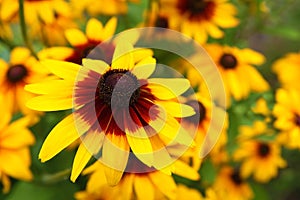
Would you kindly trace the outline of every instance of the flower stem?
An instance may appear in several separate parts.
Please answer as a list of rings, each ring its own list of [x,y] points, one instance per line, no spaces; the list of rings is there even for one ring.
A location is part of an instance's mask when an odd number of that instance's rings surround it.
[[[67,170],[60,171],[56,173],[52,174],[46,174],[42,175],[38,180],[35,181],[38,182],[40,184],[51,185],[49,184],[54,184],[61,181],[66,180],[69,178],[71,171],[71,169],[65,169]]]
[[[31,52],[33,56],[37,59],[38,59],[38,58],[35,52],[34,51],[32,46],[29,40],[27,33],[26,25],[25,21],[24,8],[24,0],[19,0],[19,9],[20,25],[22,34],[24,42],[27,47]]]

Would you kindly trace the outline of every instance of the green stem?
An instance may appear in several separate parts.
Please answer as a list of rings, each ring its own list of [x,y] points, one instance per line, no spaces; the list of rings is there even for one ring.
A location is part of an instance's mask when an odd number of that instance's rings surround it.
[[[20,25],[22,34],[24,42],[27,47],[31,52],[33,56],[37,59],[38,59],[38,58],[35,52],[34,51],[32,46],[29,40],[27,33],[26,25],[25,21],[24,8],[24,0],[19,0],[19,9]]]
[[[67,170],[60,171],[56,173],[52,174],[45,174],[41,176],[41,177],[37,179],[39,180],[36,180],[36,182],[47,185],[56,183],[61,181],[66,180],[69,178],[71,171],[71,169],[65,169]]]

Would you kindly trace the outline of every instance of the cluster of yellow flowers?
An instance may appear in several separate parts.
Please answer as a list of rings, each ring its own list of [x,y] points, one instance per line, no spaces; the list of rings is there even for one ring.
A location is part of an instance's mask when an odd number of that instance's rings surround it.
[[[210,200],[223,199],[243,200],[256,198],[252,185],[265,184],[277,177],[280,169],[287,167],[288,162],[282,157],[282,150],[300,149],[300,108],[297,104],[300,100],[300,87],[296,84],[300,77],[300,53],[290,53],[274,62],[271,68],[278,78],[278,85],[270,84],[256,67],[264,64],[267,60],[263,54],[250,48],[230,45],[225,42],[231,30],[243,23],[238,17],[239,10],[228,0],[94,0],[0,0],[0,51],[4,52],[0,59],[0,107],[3,115],[0,121],[0,178],[4,194],[8,193],[17,181],[10,180],[41,182],[49,184],[39,171],[31,171],[31,160],[40,159],[44,163],[63,151],[76,152],[69,174],[71,181],[81,186],[72,196],[79,200],[114,199],[202,199]],[[178,31],[187,38],[180,43],[187,43],[193,40],[202,45],[214,67],[215,72],[221,77],[224,91],[224,105],[215,99],[210,88],[214,80],[206,81],[210,77],[201,76],[197,71],[210,67],[207,63],[196,67],[185,59],[146,48],[135,47],[143,35],[134,33],[129,36],[114,35],[129,28],[159,27],[154,36],[159,40],[167,37],[168,30]],[[65,116],[53,127],[48,122],[50,111],[59,111]],[[158,66],[163,62],[183,76],[180,77],[163,71]],[[262,12],[269,12],[264,1],[257,1]],[[31,146],[40,148],[37,159],[30,150]],[[35,140],[47,134],[41,147]],[[52,116],[58,121],[61,117],[55,112]],[[177,44],[176,40],[169,38],[169,42]],[[44,128],[30,128],[39,125]],[[58,176],[59,182],[65,178]]]

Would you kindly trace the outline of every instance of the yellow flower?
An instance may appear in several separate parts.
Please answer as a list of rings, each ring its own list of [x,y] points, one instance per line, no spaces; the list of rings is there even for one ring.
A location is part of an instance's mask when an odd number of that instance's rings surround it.
[[[3,185],[3,192],[7,193],[10,189],[10,185],[11,185],[9,177],[14,177],[12,178],[28,181],[32,179],[32,174],[30,170],[31,160],[29,146],[34,144],[35,140],[32,134],[28,128],[28,126],[32,125],[37,121],[31,117],[24,117],[17,120],[9,124],[10,117],[3,112],[0,124],[0,158],[1,162],[0,167],[0,180]]]
[[[92,16],[96,16],[100,14],[105,15],[111,15],[126,14],[128,9],[128,1],[126,0],[96,0],[98,1],[90,0],[80,0],[82,1],[71,0],[71,2],[74,8],[78,15],[82,15],[81,13],[85,11],[85,10]],[[137,0],[131,0],[131,2],[137,2]]]
[[[28,24],[33,25],[39,25],[40,21],[47,24],[52,23],[55,21],[55,17],[56,13],[68,13],[70,10],[69,4],[63,0],[40,0],[36,1],[28,0],[24,0],[24,9],[25,19]],[[6,21],[11,21],[17,19],[16,16],[18,16],[19,9],[19,5],[18,0],[2,0],[1,10],[0,11],[1,15],[0,19],[1,18]]]
[[[153,27],[166,28],[170,28],[169,26],[168,17],[166,13],[161,12],[158,2],[152,2],[150,11],[147,12],[145,16],[146,16],[145,22],[144,22],[143,26],[148,27]]]
[[[234,17],[237,11],[235,7],[226,0],[160,0],[162,12],[167,13],[169,17],[169,26],[174,29],[179,29],[183,33],[194,38],[197,41],[202,44],[206,42],[209,36],[216,38],[222,38],[224,35],[223,31],[219,28],[231,28],[237,26],[240,21]]]
[[[300,52],[298,53],[290,53],[275,62],[272,67],[273,70],[277,75],[282,87],[287,89],[292,88],[300,89],[300,87],[297,83],[300,77],[300,70],[299,72],[300,64]]]
[[[241,177],[240,172],[238,169],[234,169],[230,167],[226,166],[221,169],[221,170],[218,174],[218,175],[214,184],[212,188],[213,190],[220,199],[243,200],[252,199],[253,197],[253,193],[250,187],[245,180]]]
[[[265,61],[265,57],[261,54],[253,50],[247,48],[243,49],[239,49],[236,47],[222,46],[215,44],[205,45],[205,48],[216,64],[222,76],[224,83],[226,91],[227,89],[228,98],[232,95],[236,100],[240,100],[247,97],[251,91],[260,92],[265,91],[269,89],[269,85],[259,73],[252,65],[261,65]]]
[[[200,89],[200,92],[196,93],[196,98],[190,98],[186,99],[185,104],[189,105],[194,109],[196,114],[182,119],[182,125],[187,131],[191,133],[195,133],[194,139],[196,144],[196,146],[186,153],[187,156],[191,155],[193,161],[193,165],[197,171],[200,167],[201,162],[200,158],[204,151],[205,152],[210,151],[209,154],[212,159],[214,163],[219,163],[226,160],[227,156],[223,148],[227,142],[227,135],[226,131],[228,126],[228,119],[224,110],[216,106],[210,99],[208,95],[208,91],[204,89]],[[212,121],[212,110],[213,106],[215,110],[215,118],[219,118],[219,120],[224,120],[224,123],[220,129],[219,124],[214,124]],[[222,118],[225,116],[225,119]],[[200,85],[204,85],[204,83]]]
[[[74,20],[74,18],[71,14],[71,10],[69,9],[67,10],[70,12],[61,12],[63,13],[57,12],[55,14],[55,19],[53,22],[49,23],[45,23],[41,22],[39,26],[32,26],[32,31],[29,32],[30,35],[35,35],[33,36],[39,35],[41,39],[46,46],[62,45],[66,45],[67,41],[65,37],[64,32],[68,29],[77,27],[77,25]]]
[[[42,147],[39,156],[43,162],[50,159],[78,138],[82,140],[74,160],[71,180],[74,181],[88,162],[92,155],[96,156],[102,148],[101,161],[114,168],[106,167],[107,182],[111,185],[116,185],[122,176],[127,163],[130,149],[144,164],[160,169],[173,160],[164,148],[170,141],[189,146],[193,140],[186,131],[182,129],[175,117],[185,117],[195,114],[192,108],[174,100],[190,87],[189,81],[182,78],[167,79],[159,78],[148,78],[155,71],[156,62],[152,55],[152,51],[147,49],[134,49],[130,43],[124,42],[116,46],[111,65],[99,60],[83,59],[83,66],[68,62],[51,60],[42,62],[50,71],[61,79],[26,86],[27,90],[41,95],[28,101],[27,106],[36,110],[50,111],[74,109],[73,113],[61,121],[49,134]]]
[[[139,200],[148,199],[182,199],[181,197],[187,198],[187,194],[194,199],[201,199],[201,195],[196,191],[185,187],[181,185],[177,186],[172,176],[148,167],[135,158],[134,157],[127,166],[127,171],[132,171],[124,174],[118,185],[112,187],[107,185],[104,170],[104,166],[99,162],[97,162],[85,170],[83,174],[90,174],[89,181],[88,179],[86,190],[75,194],[76,199],[80,200],[95,199],[119,199],[126,200],[135,199]],[[199,177],[196,171],[192,169],[181,161],[176,161],[173,167],[175,174],[184,175],[188,178],[191,178],[196,181]],[[142,171],[145,173],[138,173]]]
[[[67,61],[72,62],[78,64],[82,64],[82,59],[87,57],[91,50],[98,46],[100,43],[113,36],[115,32],[117,24],[117,18],[113,17],[108,21],[104,27],[101,22],[94,18],[90,19],[87,23],[86,29],[84,34],[81,30],[74,28],[65,30],[65,35],[67,40],[73,48],[63,47],[53,47],[45,49],[38,53],[41,59],[48,58]],[[96,52],[98,57],[103,55],[103,59],[108,62],[111,62],[112,52],[113,54],[114,46],[112,45],[108,46],[105,52]]]
[[[253,128],[249,126],[242,126],[240,130],[239,144],[239,148],[235,151],[233,156],[234,160],[238,161],[242,161],[241,169],[241,176],[247,178],[253,173],[254,179],[260,182],[268,182],[272,178],[276,176],[278,172],[278,168],[282,168],[286,166],[286,162],[280,157],[281,151],[280,146],[274,141],[271,142],[263,141],[257,137],[265,135],[268,131],[266,126],[262,126],[265,123],[256,121]]]
[[[300,112],[299,105],[300,95],[298,90],[290,89],[291,90],[279,89],[276,92],[276,103],[273,109],[273,114],[276,118],[274,125],[275,128],[279,129],[280,133],[278,136],[278,141],[283,145],[289,148],[295,148],[300,149]]]
[[[25,102],[33,96],[31,93],[24,90],[24,86],[27,84],[32,83],[43,80],[47,75],[47,70],[45,70],[33,56],[32,57],[28,49],[21,47],[16,47],[11,51],[10,55],[10,59],[9,63],[6,62],[0,58],[0,98],[1,106],[2,110],[6,108],[9,113],[15,113],[20,111],[24,113],[32,113],[32,111],[25,106]]]

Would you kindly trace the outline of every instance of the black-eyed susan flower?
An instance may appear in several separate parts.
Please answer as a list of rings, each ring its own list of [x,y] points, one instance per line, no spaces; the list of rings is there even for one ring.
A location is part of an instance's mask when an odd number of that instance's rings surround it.
[[[299,85],[295,83],[299,80],[300,76],[299,68],[300,64],[300,53],[290,53],[279,59],[273,64],[272,68],[275,73],[276,73],[279,80],[283,88],[289,89],[290,88],[295,88],[300,89]]]
[[[128,2],[127,0],[99,0],[95,1],[91,0],[83,0],[81,1],[71,0],[71,3],[75,10],[77,14],[78,15],[82,15],[81,13],[85,11],[87,11],[91,16],[104,15],[108,15],[112,16],[113,15],[126,14],[128,9]],[[140,1],[138,0],[130,0],[128,1],[134,2]]]
[[[120,197],[125,200],[136,199],[140,200],[145,199],[182,199],[182,197],[188,198],[188,196],[195,197],[191,199],[201,199],[201,195],[195,190],[189,189],[181,185],[178,188],[172,176],[148,167],[135,158],[126,167],[132,172],[124,173],[122,178],[118,185],[114,186],[115,187],[108,186],[105,180],[105,176],[103,164],[98,161],[84,171],[84,174],[90,174],[89,181],[88,179],[86,190],[75,194],[75,197],[79,200],[84,200],[91,196],[95,199],[116,199]],[[174,163],[173,170],[176,174],[182,175],[186,178],[196,180],[199,178],[199,174],[194,170],[180,160],[179,160]],[[145,173],[138,173],[143,172]]]
[[[216,38],[222,38],[224,35],[223,31],[219,28],[231,28],[237,26],[239,22],[239,20],[235,18],[237,11],[235,7],[230,3],[226,0],[160,0],[162,12],[168,13],[169,18],[168,18],[170,27],[179,30],[183,33],[194,38],[197,41],[202,44],[206,42],[209,36]]]
[[[186,155],[190,155],[193,161],[193,165],[197,171],[200,167],[201,161],[201,152],[209,152],[209,154],[215,163],[218,163],[227,159],[226,151],[223,150],[223,149],[227,141],[227,135],[226,131],[228,126],[228,120],[226,116],[222,129],[218,125],[212,122],[212,107],[216,107],[213,109],[217,110],[214,117],[221,120],[224,115],[227,115],[223,109],[219,108],[211,101],[207,92],[206,88],[200,89],[204,87],[204,82],[202,82],[201,86],[198,93],[196,93],[195,97],[189,98],[186,99],[185,104],[189,105],[195,110],[195,114],[189,117],[183,118],[181,123],[183,127],[187,130],[192,133],[196,131],[195,137],[194,138],[196,146],[188,151],[187,150]]]
[[[38,26],[40,22],[47,23],[47,24],[52,23],[55,21],[55,15],[58,13],[66,13],[70,12],[70,6],[66,1],[62,0],[38,0],[34,1],[30,0],[24,0],[24,9],[25,19],[28,24],[32,25],[36,25]],[[2,19],[6,21],[11,21],[17,19],[16,16],[18,16],[19,8],[19,4],[18,0],[2,0],[2,4],[0,10],[1,10],[0,14]]]
[[[8,63],[1,59],[0,60],[0,95],[1,107],[5,107],[10,113],[14,113],[19,112],[28,113],[33,112],[25,106],[26,101],[34,96],[31,93],[24,90],[24,86],[27,84],[32,83],[43,80],[48,74],[47,70],[41,66],[37,60],[31,55],[30,51],[26,48],[21,47],[17,47],[12,50],[10,54],[10,60]]]
[[[90,159],[92,155],[97,156],[101,149],[101,160],[107,165],[113,168],[106,167],[107,182],[111,185],[115,185],[121,178],[129,157],[130,150],[145,164],[157,168],[164,168],[168,162],[172,160],[164,146],[169,142],[178,142],[188,147],[192,142],[192,138],[180,125],[174,117],[186,117],[194,114],[193,108],[174,100],[190,87],[188,80],[181,78],[171,78],[167,79],[155,78],[149,78],[156,66],[151,50],[145,49],[134,49],[130,43],[123,42],[116,46],[111,65],[99,60],[83,59],[83,66],[68,62],[50,60],[42,62],[50,71],[61,79],[26,86],[27,90],[40,95],[28,101],[27,106],[36,110],[50,111],[74,109],[73,113],[61,121],[50,133],[44,143],[38,157],[44,162],[50,159],[74,141],[80,137],[82,141],[76,154],[73,165],[71,180],[75,180]]]
[[[29,33],[34,36],[39,35],[43,44],[47,46],[62,45],[66,45],[67,43],[66,37],[65,37],[64,33],[67,29],[76,28],[77,28],[77,24],[75,22],[74,17],[70,9],[66,10],[62,10],[65,12],[56,12],[54,18],[55,16],[55,20],[54,21],[50,23],[46,23],[42,21],[41,22],[39,26],[32,26],[31,29],[32,29]]]
[[[30,153],[29,146],[34,144],[35,140],[33,135],[28,128],[36,122],[36,119],[29,117],[24,117],[17,120],[9,124],[10,118],[6,113],[2,113],[2,116],[0,124],[0,158],[1,162],[0,167],[0,179],[3,186],[3,192],[7,193],[10,189],[11,184],[9,176],[17,179],[27,181],[32,180],[33,176],[30,170],[31,161],[31,157]]]
[[[165,29],[170,28],[169,25],[168,15],[162,12],[161,11],[159,8],[159,3],[157,2],[152,2],[151,7],[151,8],[145,15],[145,19],[143,25],[143,26],[148,27],[152,27],[167,28]]]
[[[280,132],[277,139],[283,145],[289,148],[295,148],[300,149],[300,112],[299,105],[300,95],[298,90],[290,89],[291,90],[279,89],[276,92],[276,103],[273,109],[273,114],[276,119],[274,123],[274,127],[278,129]]]
[[[260,53],[255,51],[248,48],[240,49],[236,47],[222,46],[215,44],[205,45],[205,48],[216,64],[221,73],[228,96],[228,98],[232,95],[236,100],[240,100],[247,97],[251,91],[258,92],[262,92],[268,90],[269,86],[266,80],[262,76],[255,68],[253,65],[260,65],[264,63],[265,57]]]
[[[278,169],[286,166],[286,163],[281,156],[281,152],[280,145],[276,142],[264,141],[256,137],[265,135],[267,131],[267,127],[263,125],[263,122],[255,122],[254,127],[246,126],[242,126],[240,130],[240,134],[239,147],[234,153],[233,158],[237,161],[242,161],[241,168],[241,176],[246,178],[253,174],[255,180],[262,182],[266,182],[278,175]]]
[[[212,188],[215,193],[214,197],[215,196],[220,197],[223,199],[246,200],[251,199],[253,198],[253,194],[252,190],[249,185],[244,178],[241,177],[240,170],[238,169],[234,169],[231,167],[226,166],[222,168],[218,174],[216,179],[212,187]]]
[[[98,57],[103,55],[103,60],[108,61],[106,62],[111,62],[111,58],[114,50],[114,45],[109,44],[103,53],[102,50],[97,51],[97,45],[108,39],[114,35],[116,29],[117,23],[117,18],[113,17],[108,21],[104,27],[102,23],[95,18],[91,18],[87,23],[85,33],[80,30],[75,28],[65,30],[65,35],[67,40],[73,48],[65,47],[53,47],[45,49],[38,53],[41,59],[48,58],[67,61],[79,64],[82,64],[82,59],[87,57],[92,50],[96,51]]]

